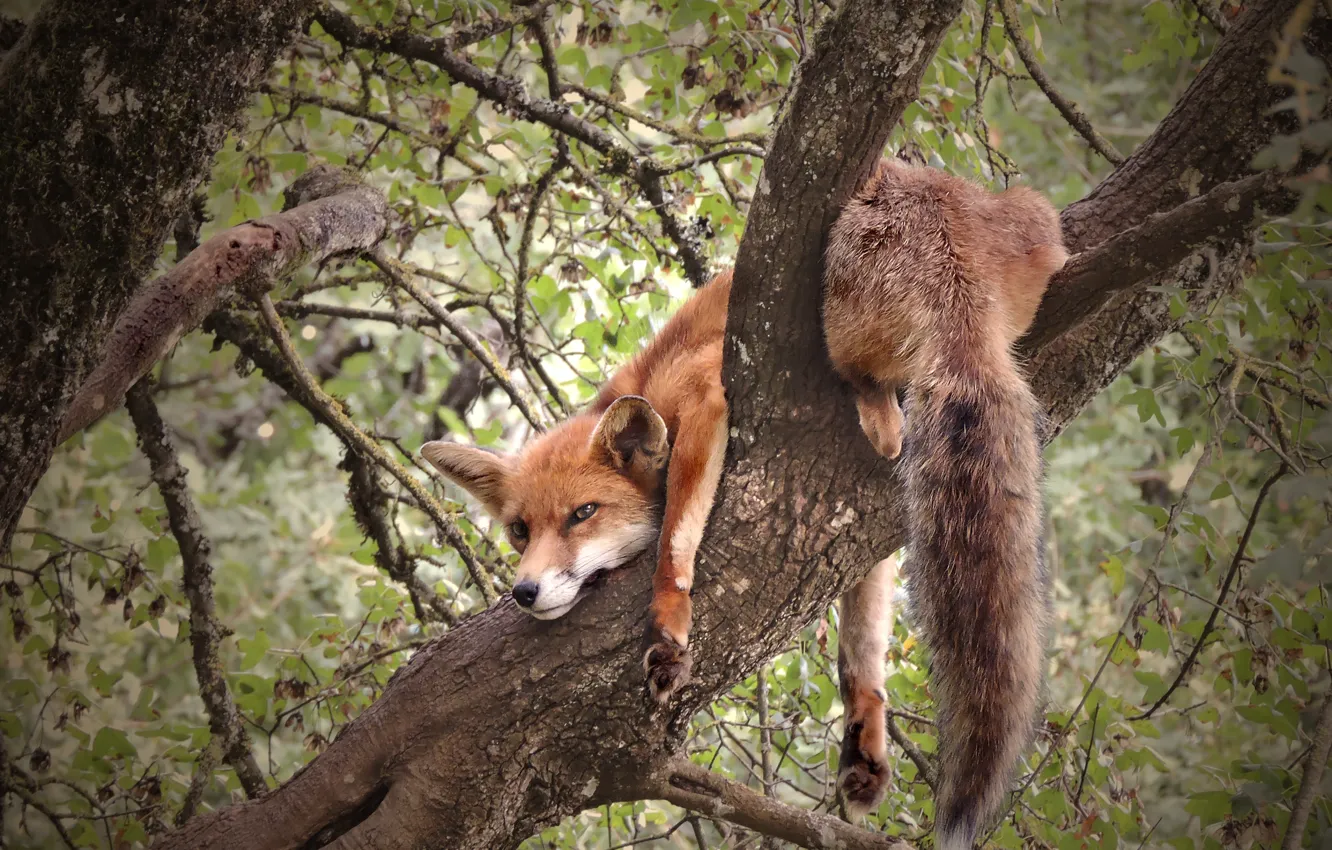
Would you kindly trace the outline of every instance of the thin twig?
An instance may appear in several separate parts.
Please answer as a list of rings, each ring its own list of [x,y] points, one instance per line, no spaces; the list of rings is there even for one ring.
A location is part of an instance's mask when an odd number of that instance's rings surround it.
[[[1273,485],[1288,472],[1289,467],[1284,463],[1263,484],[1257,495],[1247,523],[1222,584],[1216,603],[1200,635],[1176,677],[1164,693],[1144,712],[1128,719],[1132,721],[1148,719],[1166,702],[1187,676],[1200,653],[1216,623],[1235,577],[1241,564],[1263,503]]]
[[[1122,164],[1125,159],[1108,140],[1103,137],[1093,126],[1087,116],[1057,90],[1037,59],[1034,50],[1023,34],[1019,17],[1013,0],[998,0],[1007,34],[1032,79],[1069,124],[1086,140],[1091,147],[1116,166]]]
[[[514,383],[509,372],[472,331],[460,322],[436,299],[414,282],[402,266],[380,249],[366,254],[370,261],[388,276],[396,286],[404,291],[414,299],[455,336],[482,364],[536,431],[543,432],[546,426],[543,417],[534,409]]]
[[[341,404],[326,393],[310,373],[294,347],[288,334],[267,293],[261,293],[255,298],[261,316],[281,354],[305,393],[321,408],[326,420],[342,439],[373,459],[403,485],[431,518],[446,542],[458,553],[487,605],[495,604],[498,597],[492,585],[493,579],[478,559],[456,524],[425,486],[388,454],[384,447],[364,433],[344,412]]]
[[[886,716],[886,728],[889,735],[915,764],[922,779],[933,790],[936,786],[937,778],[934,767],[925,755],[905,734],[897,725],[892,716]]]
[[[519,247],[514,299],[513,336],[520,357],[534,369],[544,384],[550,396],[566,416],[570,409],[568,402],[556,383],[551,378],[539,359],[530,353],[525,334],[524,320],[527,304],[527,287],[530,265],[530,254],[535,228],[541,205],[555,177],[568,161],[567,154],[562,153],[557,159],[537,180],[525,219]]]
[[[189,604],[190,639],[194,667],[212,735],[221,742],[223,758],[231,765],[247,795],[253,800],[268,791],[267,783],[253,755],[251,741],[241,722],[241,715],[227,684],[220,657],[220,647],[226,631],[217,618],[213,593],[211,545],[188,489],[185,469],[180,463],[169,433],[155,403],[151,378],[142,378],[131,387],[126,398],[127,407],[138,434],[140,447],[149,460],[152,476],[164,500],[170,527],[180,549],[183,571],[183,589]]]

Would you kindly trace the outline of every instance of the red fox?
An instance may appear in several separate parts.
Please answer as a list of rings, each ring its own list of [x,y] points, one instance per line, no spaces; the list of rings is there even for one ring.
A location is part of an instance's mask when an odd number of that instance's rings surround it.
[[[825,321],[833,363],[857,391],[862,427],[878,451],[891,459],[901,451],[903,418],[895,392],[909,385],[909,442],[912,568],[934,660],[944,742],[944,776],[938,817],[944,850],[968,847],[982,818],[992,812],[1035,712],[1044,619],[1039,560],[1040,484],[1035,402],[1018,374],[1008,347],[1029,325],[1049,277],[1065,259],[1054,212],[1037,194],[1018,189],[996,196],[937,172],[885,162],[834,225],[827,253]],[[721,476],[727,444],[727,405],[721,381],[722,350],[731,282],[727,271],[699,290],[642,351],[612,377],[589,408],[509,456],[441,440],[424,444],[421,454],[498,518],[521,557],[512,594],[517,604],[539,618],[557,618],[572,608],[598,572],[618,568],[657,542],[657,560],[644,657],[650,695],[662,703],[688,681],[693,564]],[[840,785],[851,812],[864,812],[880,800],[887,775],[884,664],[897,562],[888,557],[842,599],[839,676],[846,713]]]
[[[1038,431],[1041,412],[1016,362],[1011,346],[1029,327],[1051,277],[1067,260],[1056,210],[1040,195],[1022,187],[995,194],[935,170],[885,160],[833,223],[825,253],[824,328],[832,365],[856,390],[863,431],[882,455],[893,459],[905,448],[909,562],[915,619],[932,654],[931,684],[939,706],[941,782],[935,802],[938,849],[969,850],[980,827],[1000,805],[1012,771],[1035,729],[1043,673],[1048,594],[1042,551],[1042,464]],[[883,778],[881,736],[876,730],[858,751],[842,755],[843,791],[862,808],[877,803]],[[876,704],[868,718],[848,702],[848,732],[857,722],[872,730],[882,713]],[[897,395],[904,386],[907,408],[904,422]]]
[[[731,283],[729,271],[698,290],[637,356],[614,374],[589,409],[528,443],[518,454],[507,456],[444,441],[425,443],[420,453],[447,477],[470,492],[506,527],[510,542],[522,554],[512,594],[517,603],[538,618],[558,618],[574,606],[583,587],[600,572],[623,566],[658,540],[657,563],[644,658],[651,696],[663,703],[689,679],[688,639],[691,620],[690,594],[696,553],[718,486],[726,449],[728,411],[721,381],[722,348]]]

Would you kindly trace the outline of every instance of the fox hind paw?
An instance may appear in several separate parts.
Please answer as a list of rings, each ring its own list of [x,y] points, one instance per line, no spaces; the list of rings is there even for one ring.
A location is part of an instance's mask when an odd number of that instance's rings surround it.
[[[644,655],[643,664],[648,677],[648,690],[654,701],[663,705],[690,680],[691,656],[687,646],[682,646],[660,630],[653,629],[649,633],[650,643]]]
[[[850,728],[844,739],[838,780],[841,796],[849,819],[854,822],[877,809],[884,796],[888,775],[888,771],[885,759],[867,752],[859,746],[860,729]]]

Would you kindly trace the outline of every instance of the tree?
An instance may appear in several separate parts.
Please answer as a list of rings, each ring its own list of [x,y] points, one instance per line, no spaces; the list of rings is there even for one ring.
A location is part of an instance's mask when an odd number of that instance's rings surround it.
[[[9,117],[0,136],[0,186],[5,250],[0,273],[17,320],[0,349],[5,416],[0,441],[0,551],[8,550],[20,512],[49,461],[61,416],[82,379],[91,371],[110,324],[149,271],[174,220],[205,175],[208,164],[309,4],[221,2],[178,8],[147,2],[136,4],[47,3],[5,55],[0,81],[0,110]]]
[[[309,147],[349,150],[399,214],[388,241],[346,272],[323,270],[272,299],[266,287],[239,287],[227,307],[210,313],[203,326],[338,437],[352,517],[371,544],[357,549],[389,579],[368,581],[362,599],[379,640],[415,627],[438,638],[368,646],[336,627],[298,630],[345,647],[336,672],[291,655],[269,676],[220,671],[227,648],[209,577],[209,532],[180,473],[177,443],[156,408],[172,398],[142,382],[131,391],[129,410],[165,505],[138,508],[152,542],[76,556],[80,545],[43,520],[13,567],[48,604],[53,641],[27,648],[60,675],[80,626],[73,560],[135,620],[159,624],[168,604],[185,609],[209,728],[185,736],[202,747],[190,785],[128,776],[135,745],[109,725],[91,745],[120,766],[103,766],[111,803],[134,800],[140,812],[110,818],[119,825],[160,826],[164,793],[185,825],[157,841],[163,847],[509,847],[565,816],[618,802],[654,798],[806,846],[888,846],[888,838],[780,803],[766,759],[757,793],[680,758],[692,718],[755,674],[901,538],[895,470],[872,457],[823,358],[816,317],[822,233],[908,113],[904,145],[947,154],[952,139],[922,123],[986,133],[957,159],[998,177],[1007,165],[982,110],[986,80],[1024,70],[1114,170],[1062,217],[1074,259],[1054,283],[1027,343],[1034,382],[1058,434],[1148,346],[1177,330],[1200,349],[1191,379],[1229,405],[1181,492],[1156,509],[1163,540],[1124,621],[1092,655],[1129,667],[1158,640],[1182,643],[1176,679],[1154,670],[1144,699],[1109,698],[1092,676],[1075,707],[1061,704],[1028,783],[1042,816],[1016,816],[1002,841],[1037,840],[1062,817],[1103,838],[1110,832],[1146,842],[1154,830],[1136,805],[1084,810],[1083,784],[1114,785],[1093,751],[1112,718],[1143,734],[1162,705],[1176,711],[1206,641],[1225,605],[1264,503],[1282,476],[1317,482],[1317,441],[1282,411],[1323,401],[1300,368],[1259,365],[1254,346],[1218,334],[1207,320],[1248,275],[1260,214],[1294,211],[1300,187],[1249,169],[1255,155],[1309,176],[1310,203],[1320,203],[1319,112],[1286,96],[1324,84],[1329,20],[1311,4],[1266,0],[1232,16],[1199,7],[1223,36],[1184,31],[1211,56],[1147,138],[1127,159],[1058,93],[1010,3],[967,11],[950,2],[887,6],[848,0],[834,12],[818,5],[754,9],[682,3],[663,10],[674,29],[705,21],[703,46],[676,48],[629,23],[623,48],[604,13],[581,6],[583,48],[556,42],[546,3],[519,7],[433,32],[427,10],[322,8],[261,100],[243,167],[252,193],[267,188],[274,168],[304,169]],[[365,343],[332,322],[373,321],[466,350],[484,377],[456,368],[444,393],[459,409],[437,411],[448,429],[494,439],[460,414],[490,382],[533,429],[567,409],[597,345],[630,352],[647,327],[627,299],[646,286],[640,271],[669,264],[697,283],[708,252],[739,244],[725,371],[733,433],[722,492],[702,550],[696,607],[695,683],[664,713],[644,700],[637,645],[648,582],[645,567],[616,574],[564,620],[535,624],[506,601],[457,622],[496,595],[496,544],[425,488],[391,428],[408,422],[338,375]],[[1235,421],[1281,461],[1251,499],[1216,601],[1205,597],[1195,631],[1170,615],[1159,555],[1185,522],[1207,561],[1221,541],[1186,504],[1189,488]],[[736,117],[781,96],[770,137],[687,121],[696,105],[657,81],[646,93],[628,92],[607,68],[618,50],[660,57],[642,79],[700,83],[705,108]],[[340,731],[331,745],[317,726],[305,739],[319,756],[262,797],[263,775],[242,722],[281,746],[279,727],[318,723],[321,704]],[[1248,789],[1248,813],[1226,793],[1226,812],[1193,812],[1239,829],[1310,816],[1289,783],[1279,795]],[[609,320],[575,323],[584,354],[570,365],[546,323],[572,313],[582,274],[607,287]],[[96,840],[96,830],[43,800],[31,743],[22,743],[28,769],[7,759],[6,789],[54,823],[87,827],[70,843]],[[192,818],[222,760],[255,801]],[[931,765],[918,746],[929,719],[908,712],[903,786],[929,786]],[[310,300],[325,285],[352,286],[370,274],[394,309]],[[300,350],[283,318],[330,317],[323,350]],[[259,210],[252,195],[226,185],[238,169],[221,161],[212,188],[245,219]],[[474,260],[465,281],[406,252],[419,243]],[[352,144],[335,147],[307,127],[329,113],[353,116]],[[401,649],[416,650],[371,705],[362,685]],[[420,399],[420,349],[382,370]],[[224,440],[189,449],[224,464],[252,418],[236,418]],[[265,632],[242,632],[240,668],[263,662],[271,644]],[[483,188],[490,240],[462,208],[474,183]],[[1318,606],[1304,602],[1308,623],[1289,622],[1298,647],[1316,643]],[[745,39],[782,24],[786,48],[760,51]],[[46,729],[36,687],[16,729]],[[292,428],[260,397],[258,434]],[[624,142],[628,120],[664,135],[657,146]],[[184,600],[163,579],[177,549],[183,566]],[[958,121],[960,64],[978,93]],[[764,696],[756,696],[763,753],[772,752]],[[1151,389],[1134,396],[1146,419],[1163,414]],[[132,606],[145,572],[160,597]],[[721,161],[763,155],[762,175]],[[493,134],[481,111],[495,108],[512,121]],[[358,76],[360,101],[327,94]],[[193,402],[223,405],[232,391],[221,385]],[[702,241],[681,210],[720,232]],[[1318,554],[1317,527],[1294,557]],[[444,582],[422,578],[432,561],[444,563]],[[109,501],[93,533],[116,527]],[[1314,723],[1315,751],[1327,736],[1325,719]],[[676,164],[676,146],[701,152]],[[447,547],[424,543],[428,527]],[[600,218],[581,226],[596,200]],[[798,58],[798,82],[783,85]]]

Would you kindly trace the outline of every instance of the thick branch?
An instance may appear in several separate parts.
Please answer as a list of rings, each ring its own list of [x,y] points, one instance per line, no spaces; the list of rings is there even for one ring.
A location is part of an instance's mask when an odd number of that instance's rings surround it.
[[[180,463],[169,433],[153,399],[151,379],[135,382],[127,397],[127,406],[139,437],[140,447],[149,460],[153,478],[163,498],[172,532],[179,546],[183,568],[183,589],[189,604],[189,634],[195,671],[212,735],[220,741],[222,756],[233,768],[246,794],[252,798],[261,796],[269,789],[252,752],[250,739],[226,681],[218,651],[226,632],[216,616],[210,558],[211,546],[189,492],[185,469]]]
[[[230,228],[205,242],[165,275],[142,288],[114,326],[99,363],[70,404],[57,441],[67,439],[119,405],[126,389],[143,375],[187,332],[198,326],[224,295],[249,282],[281,280],[301,267],[339,253],[371,247],[383,234],[387,221],[387,208],[382,193],[331,167],[322,165],[305,173],[288,189],[286,211]]]
[[[1155,132],[1086,198],[1067,207],[1060,219],[1070,251],[1082,252],[1157,214],[1165,213],[1219,185],[1250,177],[1252,157],[1278,132],[1290,132],[1272,108],[1288,96],[1287,88],[1266,82],[1275,52],[1274,41],[1298,5],[1298,0],[1263,0],[1245,5],[1203,69]],[[1184,291],[1189,308],[1201,311],[1241,282],[1254,236],[1249,219],[1242,213],[1216,223],[1207,259],[1195,253],[1173,268],[1141,281],[1132,289],[1117,293],[1100,309],[1038,349],[1029,346],[1031,380],[1039,396],[1046,402],[1052,424],[1057,431],[1146,348],[1187,320],[1170,314],[1173,295],[1158,288],[1167,286]],[[1320,13],[1310,24],[1304,40],[1307,51],[1326,62],[1332,58],[1332,19]],[[1041,339],[1046,322],[1061,321],[1059,301],[1046,299],[1030,334]],[[1278,197],[1268,212],[1284,212]]]
[[[770,154],[738,267],[732,322],[746,322],[739,341],[758,355],[737,365],[754,383],[731,390],[740,431],[750,437],[765,420],[764,440],[740,444],[703,550],[696,583],[695,680],[663,716],[645,696],[638,636],[650,589],[646,565],[617,572],[595,591],[595,597],[558,621],[535,622],[506,602],[465,622],[415,655],[372,706],[311,765],[274,795],[194,821],[164,841],[163,847],[296,847],[331,823],[355,824],[332,848],[508,848],[547,823],[616,796],[673,756],[693,711],[783,648],[796,631],[874,563],[864,553],[896,548],[892,476],[881,474],[823,357],[816,318],[823,229],[883,148],[960,2],[844,0],[807,60]],[[845,110],[846,101],[875,105],[871,110]]]
[[[1118,292],[1139,286],[1142,282],[1175,268],[1202,246],[1237,226],[1248,231],[1258,219],[1260,202],[1278,199],[1279,180],[1272,173],[1262,173],[1216,186],[1207,193],[1117,233],[1105,241],[1072,257],[1052,281],[1041,306],[1041,320],[1022,342],[1026,347],[1039,348],[1073,326],[1076,322],[1095,313]]]
[[[0,552],[6,551],[24,505],[51,457],[61,419],[75,392],[95,365],[108,329],[151,270],[173,222],[212,164],[213,156],[258,84],[305,14],[311,0],[213,0],[203,3],[128,6],[119,0],[47,0],[0,63],[0,242],[0,290],[5,293],[8,321],[0,342]]]
[[[807,848],[843,848],[847,850],[911,850],[909,844],[856,826],[831,816],[796,807],[757,793],[747,787],[684,759],[676,759],[650,776],[632,791],[640,798],[665,800],[678,806],[732,823]]]
[[[843,1],[813,44],[767,157],[737,263],[724,374],[733,417],[727,471],[702,547],[695,585],[694,681],[664,713],[644,697],[638,637],[651,586],[646,562],[615,574],[560,621],[535,622],[504,601],[419,651],[397,674],[380,698],[301,774],[267,797],[196,820],[163,842],[163,847],[295,847],[334,822],[335,848],[510,848],[543,826],[590,805],[614,800],[672,762],[691,714],[788,644],[795,632],[902,540],[895,465],[879,463],[866,446],[846,394],[827,367],[817,322],[823,235],[833,216],[877,158],[959,3]],[[1103,187],[1063,217],[1072,247],[1081,251],[1219,184],[1244,177],[1254,146],[1271,137],[1266,111],[1281,93],[1264,85],[1269,45],[1294,0],[1251,3],[1176,110]],[[1124,313],[1117,303],[1038,350],[1037,389],[1060,423],[1068,420],[1139,351],[1173,326],[1167,310],[1135,301]],[[1237,223],[1215,248],[1225,264],[1247,248],[1252,234]],[[1086,331],[1099,345],[1049,357]],[[1204,295],[1214,297],[1225,276]]]

